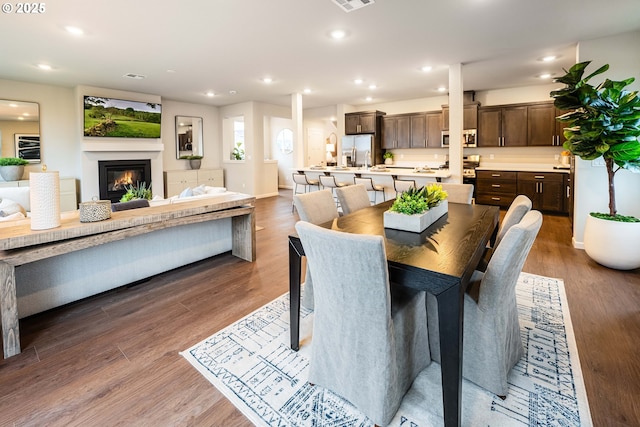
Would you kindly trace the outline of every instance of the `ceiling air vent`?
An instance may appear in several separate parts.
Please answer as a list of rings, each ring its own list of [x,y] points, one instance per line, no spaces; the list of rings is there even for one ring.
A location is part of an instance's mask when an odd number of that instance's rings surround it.
[[[364,7],[374,3],[374,0],[331,0],[345,11],[348,12]]]
[[[146,78],[146,76],[138,74],[132,73],[128,73],[122,76],[126,78],[137,79],[142,79]]]

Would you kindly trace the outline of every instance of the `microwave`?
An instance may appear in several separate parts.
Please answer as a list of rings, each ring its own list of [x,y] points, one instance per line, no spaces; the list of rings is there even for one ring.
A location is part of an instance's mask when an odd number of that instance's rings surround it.
[[[462,147],[477,147],[476,129],[469,129],[463,130],[462,137]],[[442,139],[441,146],[448,148],[450,144],[450,137],[448,129],[447,131],[442,131]]]

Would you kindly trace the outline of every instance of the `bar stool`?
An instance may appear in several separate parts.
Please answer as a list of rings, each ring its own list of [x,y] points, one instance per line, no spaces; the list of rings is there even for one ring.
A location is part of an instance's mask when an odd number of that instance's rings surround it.
[[[394,188],[396,192],[396,198],[401,193],[411,188],[416,188],[416,184],[415,180],[407,180],[395,179],[394,177]]]
[[[340,206],[339,202],[335,193],[335,189],[343,187],[350,185],[350,183],[344,182],[337,182],[334,175],[320,175],[319,177],[320,185],[324,188],[330,188],[336,202],[336,206],[338,207]]]
[[[374,199],[370,203],[376,205],[377,201],[377,192],[381,192],[383,197],[383,201],[387,200],[386,199],[385,194],[385,189],[383,186],[374,184],[372,178],[354,177],[354,184],[360,184],[364,185],[367,192],[374,192]]]
[[[292,174],[294,183],[294,190],[293,195],[305,193],[308,191],[311,191],[311,187],[315,186],[319,191],[320,185],[318,180],[310,179],[303,173],[295,172]],[[304,191],[298,191],[299,186],[303,186]],[[295,204],[292,203],[292,213],[295,208]]]

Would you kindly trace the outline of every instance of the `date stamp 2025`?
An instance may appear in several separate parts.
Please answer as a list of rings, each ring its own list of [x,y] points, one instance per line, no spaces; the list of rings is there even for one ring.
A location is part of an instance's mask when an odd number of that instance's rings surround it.
[[[46,3],[14,3],[6,2],[1,4],[1,8],[2,12],[6,14],[41,14],[46,12]]]

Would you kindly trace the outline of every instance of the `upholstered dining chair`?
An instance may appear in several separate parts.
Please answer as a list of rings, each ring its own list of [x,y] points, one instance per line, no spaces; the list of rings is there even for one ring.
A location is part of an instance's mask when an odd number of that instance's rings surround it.
[[[410,180],[394,179],[394,189],[396,193],[396,197],[398,197],[400,193],[404,192],[410,189],[411,188],[416,188],[416,184],[415,180]]]
[[[501,223],[497,233],[495,241],[492,246],[486,248],[484,255],[476,269],[481,271],[485,271],[492,254],[508,230],[514,225],[520,222],[524,215],[530,211],[532,207],[532,202],[526,195],[518,195],[510,205]]]
[[[541,226],[543,218],[539,211],[532,210],[517,224],[509,228],[490,261],[485,272],[474,271],[464,298],[463,357],[463,377],[503,398],[508,394],[508,373],[524,354],[517,309],[515,290],[519,274]],[[433,295],[427,293],[427,307],[431,355],[433,360],[440,362],[440,339],[438,329],[437,302]]]
[[[429,349],[424,293],[390,286],[383,236],[351,234],[322,228],[309,223],[297,222],[296,227],[307,257],[315,288],[315,307],[308,382],[331,390],[349,401],[379,426],[388,425],[396,412],[404,395],[417,375],[430,363],[427,356]]]
[[[364,185],[358,184],[340,188],[336,188],[336,195],[340,204],[342,211],[345,215],[370,206],[371,204],[367,191]]]
[[[474,186],[471,184],[445,183],[441,183],[442,188],[448,193],[448,201],[452,203],[470,204],[472,203]]]
[[[354,177],[354,184],[360,184],[364,185],[368,193],[373,191],[374,199],[370,202],[373,204],[377,204],[377,195],[379,192],[382,193],[382,197],[384,202],[386,200],[385,191],[385,187],[383,186],[374,184],[372,177]]]
[[[294,185],[294,195],[299,194],[305,193],[312,190],[310,189],[315,186],[319,191],[320,187],[319,180],[311,179],[304,173],[295,172],[292,174]],[[292,212],[295,206],[292,204]],[[302,191],[299,189],[302,188]]]
[[[296,208],[300,220],[314,224],[319,224],[330,221],[339,217],[339,214],[330,189],[317,191],[293,196],[293,202]],[[304,290],[301,301],[301,303],[306,309],[314,310],[313,284],[308,265],[305,274]]]

